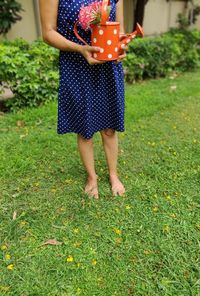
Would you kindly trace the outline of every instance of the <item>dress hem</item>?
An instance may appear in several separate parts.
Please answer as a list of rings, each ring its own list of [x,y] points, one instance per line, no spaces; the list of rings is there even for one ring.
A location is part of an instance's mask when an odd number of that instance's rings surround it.
[[[63,135],[69,133],[74,133],[82,135],[85,139],[91,139],[94,135],[94,134],[103,130],[104,129],[110,128],[113,129],[118,132],[124,132],[125,130],[125,128],[116,128],[115,126],[115,128],[111,126],[108,126],[104,127],[100,129],[94,131],[91,136],[86,136],[82,133],[74,130],[66,130],[62,132],[59,132],[57,129],[57,134],[59,135]]]

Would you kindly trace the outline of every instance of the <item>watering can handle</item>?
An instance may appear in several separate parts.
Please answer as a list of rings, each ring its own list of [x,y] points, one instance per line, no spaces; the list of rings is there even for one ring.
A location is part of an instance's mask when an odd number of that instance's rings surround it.
[[[78,33],[77,30],[77,25],[79,21],[80,20],[76,21],[75,25],[74,26],[74,32],[77,38],[82,41],[85,45],[90,45],[82,38],[81,37]]]
[[[110,0],[103,0],[102,3],[101,18],[101,25],[106,25],[106,21],[108,21],[108,17],[107,8],[109,4],[110,6]]]

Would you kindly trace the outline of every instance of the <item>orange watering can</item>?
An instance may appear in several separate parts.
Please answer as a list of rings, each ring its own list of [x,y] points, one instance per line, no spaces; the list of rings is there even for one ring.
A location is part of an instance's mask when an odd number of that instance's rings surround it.
[[[133,33],[125,34],[125,38],[120,42],[120,23],[115,21],[108,21],[109,16],[107,12],[108,5],[110,4],[110,0],[103,0],[102,5],[101,18],[101,22],[98,24],[90,24],[91,30],[91,40],[92,46],[100,47],[100,52],[93,53],[93,57],[98,60],[103,60],[107,61],[112,60],[117,60],[120,54],[121,49],[122,49],[133,39],[138,35],[140,36],[144,36],[144,32],[141,26],[137,23],[136,29]],[[84,44],[89,45],[85,40],[81,38],[77,31],[77,26],[78,20],[74,26],[74,32],[77,38],[83,42]]]

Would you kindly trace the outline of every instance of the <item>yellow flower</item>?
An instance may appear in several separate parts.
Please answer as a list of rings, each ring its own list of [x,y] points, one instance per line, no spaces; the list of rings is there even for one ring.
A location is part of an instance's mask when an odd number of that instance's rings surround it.
[[[121,233],[122,233],[120,229],[115,228],[113,229],[116,234],[121,235]]]
[[[7,267],[8,270],[13,270],[14,266],[14,264],[9,264]]]
[[[171,198],[169,194],[168,196],[167,194],[166,199],[171,200]]]
[[[176,218],[176,214],[172,213],[171,212],[170,217],[175,218]]]
[[[58,213],[66,211],[65,210],[65,208],[61,207],[57,209],[57,211]]]
[[[20,224],[20,226],[23,226],[27,224],[29,222],[25,221],[21,221]]]
[[[125,207],[128,211],[131,207],[130,205],[126,205]]]
[[[153,210],[153,212],[157,212],[158,211],[158,207],[154,207]]]
[[[71,179],[67,179],[66,178],[65,183],[69,184],[73,183],[73,180]]]
[[[6,254],[5,257],[6,260],[10,260],[11,258],[10,254]]]
[[[197,141],[196,139],[193,139],[193,140],[194,145]]]
[[[122,242],[122,238],[121,237],[117,237],[115,240],[117,244],[120,244]]]
[[[92,261],[92,265],[94,265],[94,267],[97,263],[97,262],[94,258]]]
[[[151,254],[152,252],[149,250],[144,250],[144,254],[147,255]]]
[[[76,242],[72,245],[75,245],[73,246],[77,248],[80,247],[81,243],[82,242]]]
[[[77,264],[77,267],[81,267],[79,266],[81,265],[79,261]]]
[[[67,262],[73,262],[74,259],[73,258],[70,254],[67,258]]]
[[[54,193],[58,190],[56,188],[52,188],[51,191],[52,192]]]
[[[75,233],[79,233],[79,229],[77,228],[76,228],[72,231]]]
[[[200,230],[200,224],[197,224],[195,225],[198,230]]]
[[[7,246],[6,245],[2,245],[1,248],[2,251],[7,249]]]
[[[168,232],[169,233],[170,232],[170,228],[169,225],[164,225],[163,228],[163,232]]]
[[[81,289],[79,288],[77,288],[77,293],[80,293],[81,291]]]
[[[4,292],[8,292],[10,288],[10,287],[3,286],[2,285],[0,289]]]

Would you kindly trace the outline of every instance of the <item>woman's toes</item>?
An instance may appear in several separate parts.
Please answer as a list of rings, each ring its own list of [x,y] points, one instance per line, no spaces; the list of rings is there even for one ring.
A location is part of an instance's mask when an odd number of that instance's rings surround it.
[[[112,192],[113,196],[117,196],[117,190],[112,188]]]
[[[89,197],[93,197],[97,199],[99,198],[98,193],[98,187],[95,182],[95,184],[91,184],[90,182],[86,184],[84,192],[88,194]]]
[[[98,184],[97,182],[98,176],[93,177],[89,177],[88,175],[86,182],[84,192],[90,194],[91,192],[91,195],[98,195]]]
[[[125,193],[125,189],[123,184],[121,182],[117,176],[113,181],[112,179],[110,180],[112,187],[111,187],[113,195],[115,196],[119,195],[121,196]]]
[[[96,199],[98,199],[99,198],[98,191],[97,187],[95,187],[89,192],[91,192],[91,196],[95,198]]]
[[[120,192],[119,190],[119,195],[122,196],[125,194],[125,190],[121,190]]]

